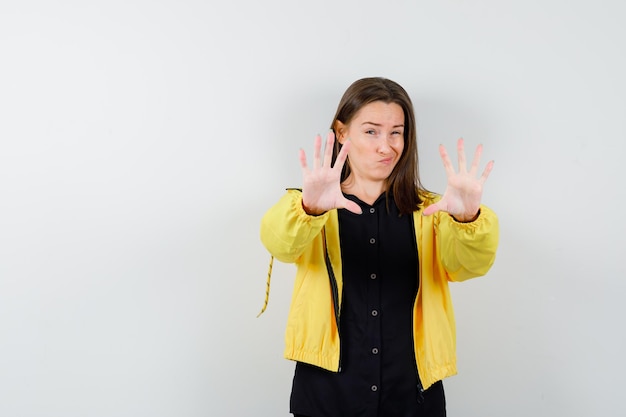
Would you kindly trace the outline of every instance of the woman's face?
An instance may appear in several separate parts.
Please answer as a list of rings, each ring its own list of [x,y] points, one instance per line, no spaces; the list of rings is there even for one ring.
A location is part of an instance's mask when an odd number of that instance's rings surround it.
[[[352,142],[348,154],[348,158],[351,170],[350,176],[357,181],[379,182],[387,179],[390,175],[402,154],[404,146],[404,113],[402,107],[395,103],[387,103],[380,101],[375,101],[364,106],[359,110],[350,122],[346,125],[338,121],[336,131],[339,142],[343,144],[348,138]]]

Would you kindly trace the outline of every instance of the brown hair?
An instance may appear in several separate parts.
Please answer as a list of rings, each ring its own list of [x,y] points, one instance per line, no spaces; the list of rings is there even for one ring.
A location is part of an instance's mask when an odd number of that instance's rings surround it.
[[[419,177],[416,125],[413,106],[410,98],[406,91],[397,83],[386,78],[374,77],[357,80],[347,89],[340,101],[330,129],[335,130],[337,120],[346,125],[348,125],[362,107],[372,102],[381,101],[385,103],[396,103],[403,109],[405,121],[404,136],[404,148],[401,157],[386,181],[386,193],[391,190],[394,199],[401,213],[406,214],[414,212],[422,201],[422,197],[427,191],[421,184]],[[342,169],[341,182],[347,179],[351,171],[348,160]],[[336,140],[333,152],[333,165],[342,145]]]

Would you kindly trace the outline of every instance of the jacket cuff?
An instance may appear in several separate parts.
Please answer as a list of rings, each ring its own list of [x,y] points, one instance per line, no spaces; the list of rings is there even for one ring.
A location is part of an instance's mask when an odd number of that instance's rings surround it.
[[[292,196],[290,208],[294,214],[295,212],[298,222],[304,223],[308,223],[315,226],[318,222],[324,225],[328,219],[329,213],[328,211],[321,214],[317,215],[308,214],[304,209],[303,205],[302,192],[295,190],[289,190],[289,192]]]

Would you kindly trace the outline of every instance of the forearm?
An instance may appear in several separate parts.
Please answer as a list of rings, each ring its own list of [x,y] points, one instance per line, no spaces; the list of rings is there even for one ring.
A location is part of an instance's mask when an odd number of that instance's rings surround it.
[[[443,217],[439,225],[438,238],[441,260],[452,281],[461,281],[486,274],[495,260],[499,237],[499,231],[498,218],[492,210],[485,206],[481,206],[478,215],[470,222],[457,222],[450,215],[447,219]]]
[[[262,242],[269,252],[282,262],[295,262],[311,242],[321,231],[328,218],[328,213],[317,216],[307,214],[302,205],[302,197],[300,191],[291,190],[262,217],[260,236]]]

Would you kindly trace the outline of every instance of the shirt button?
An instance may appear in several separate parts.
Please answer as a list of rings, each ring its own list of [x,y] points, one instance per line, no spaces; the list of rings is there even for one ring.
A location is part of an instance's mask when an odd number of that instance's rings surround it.
[[[371,388],[372,391],[375,392],[379,389],[378,388],[376,385],[372,385]]]
[[[378,315],[378,311],[376,310],[372,310],[371,315],[372,313],[372,316],[376,317]]]
[[[377,278],[377,275],[374,273],[373,272],[370,276],[371,279],[373,280]]]
[[[379,352],[378,348],[372,348],[372,353],[375,355],[379,353]]]
[[[369,212],[370,210],[370,213],[375,213],[375,209],[374,208],[370,208]]]
[[[371,238],[369,242],[372,244],[373,244],[377,241],[373,238]]]

